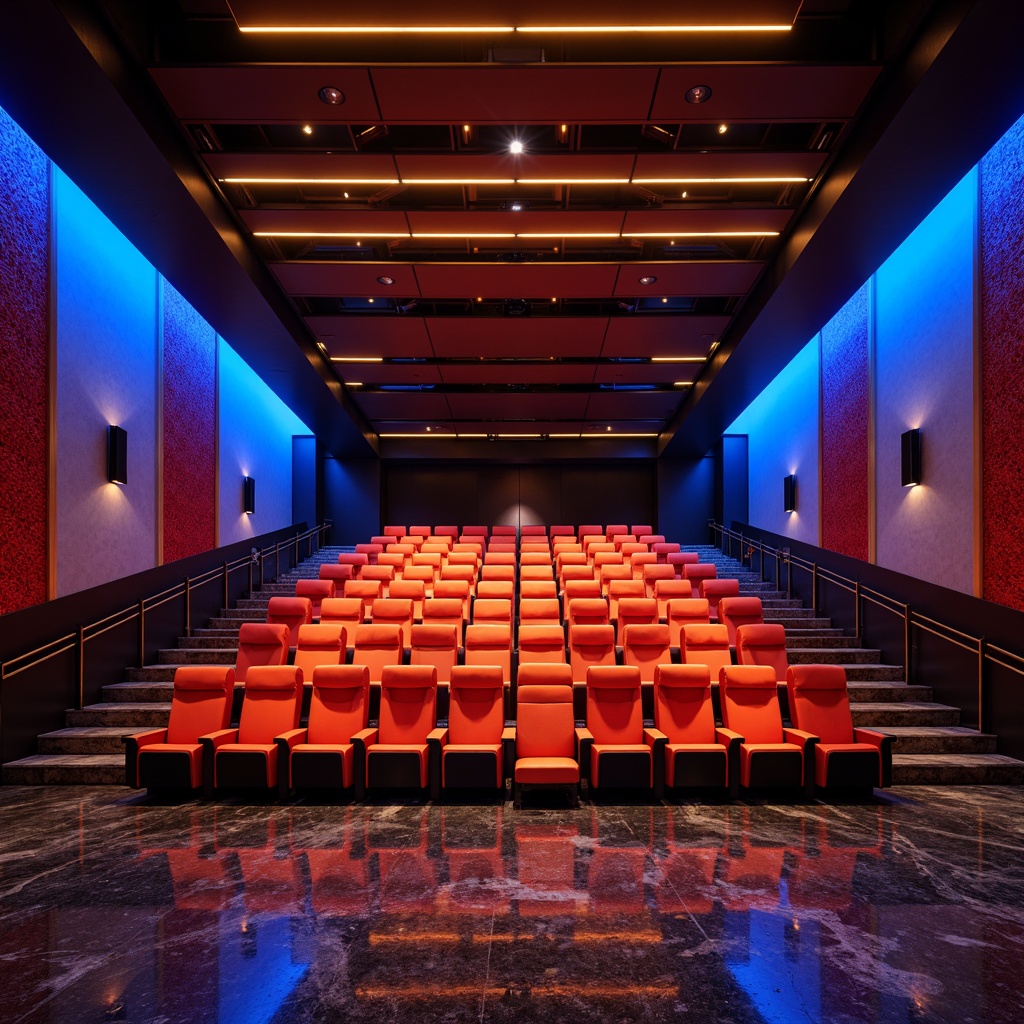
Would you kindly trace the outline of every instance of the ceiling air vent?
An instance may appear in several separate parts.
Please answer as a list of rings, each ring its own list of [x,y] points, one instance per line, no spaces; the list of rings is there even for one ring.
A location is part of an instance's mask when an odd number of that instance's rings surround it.
[[[531,311],[530,305],[528,301],[524,299],[507,299],[503,301],[502,311],[504,316],[509,317],[522,317],[529,316]]]

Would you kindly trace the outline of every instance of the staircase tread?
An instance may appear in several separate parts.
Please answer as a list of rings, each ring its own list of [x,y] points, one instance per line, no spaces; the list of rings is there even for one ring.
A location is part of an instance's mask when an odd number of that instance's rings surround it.
[[[132,730],[127,727],[103,726],[91,726],[87,727],[66,727],[40,734],[40,739],[83,737],[105,737],[114,736],[119,737],[130,734]]]
[[[115,767],[124,765],[124,754],[33,754],[17,760],[5,763],[3,767],[62,766],[71,767],[75,766],[92,767]]]
[[[946,764],[973,765],[983,766],[992,765],[1019,766],[1024,770],[1024,762],[1007,755],[997,754],[969,753],[935,753],[901,754],[893,753],[893,765],[922,766],[926,764],[933,764],[939,766]]]

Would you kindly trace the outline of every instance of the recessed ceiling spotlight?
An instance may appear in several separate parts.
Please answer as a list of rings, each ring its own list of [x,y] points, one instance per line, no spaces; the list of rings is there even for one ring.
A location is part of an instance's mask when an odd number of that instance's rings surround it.
[[[349,197],[349,193],[344,191],[343,196],[346,199],[350,198]]]
[[[382,285],[389,286],[394,285],[395,282],[393,278],[389,276],[377,276],[377,282]]]
[[[313,131],[313,127],[311,125],[307,124],[302,127],[302,133],[308,136],[312,135]]]
[[[524,145],[521,140],[515,139],[510,143],[509,152],[514,155],[518,155],[524,153]]]
[[[728,125],[724,124],[719,124],[718,129],[718,134],[725,134],[728,130]]]
[[[700,104],[710,99],[712,92],[711,88],[706,85],[697,85],[690,88],[685,94],[685,98],[688,103],[695,104]]]
[[[514,212],[521,212],[524,208],[524,203],[520,201],[515,201],[510,204],[510,209]]]
[[[657,277],[653,275],[646,275],[642,276],[638,279],[640,284],[645,285],[651,285],[657,281]]]
[[[342,105],[345,101],[345,95],[340,89],[330,86],[323,86],[318,91],[318,96],[321,101],[328,105]]]

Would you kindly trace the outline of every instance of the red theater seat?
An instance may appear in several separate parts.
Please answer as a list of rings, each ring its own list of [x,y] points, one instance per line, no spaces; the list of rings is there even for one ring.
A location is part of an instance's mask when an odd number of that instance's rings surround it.
[[[472,620],[474,624],[502,624],[511,626],[512,620],[512,600],[498,599],[482,599],[478,597],[472,608]]]
[[[561,626],[561,610],[557,598],[521,598],[519,605],[519,619],[520,627],[530,625]]]
[[[708,600],[712,621],[719,620],[718,608],[720,599],[739,597],[739,581],[735,579],[716,578],[702,581],[699,595]]]
[[[335,585],[335,593],[341,592],[346,581],[354,577],[354,573],[355,567],[349,564],[344,565],[327,563],[320,566],[319,571],[319,578],[322,580],[332,580]]]
[[[680,655],[682,664],[701,665],[708,667],[712,679],[716,679],[722,667],[730,666],[732,662],[726,627],[720,624],[690,624],[683,627],[681,634]]]
[[[290,629],[286,624],[256,623],[242,623],[239,630],[238,647],[234,672],[236,681],[244,683],[248,671],[251,667],[261,665],[282,665],[288,660]]]
[[[532,663],[566,663],[565,636],[562,625],[528,625],[520,625],[518,643],[518,659],[520,665]]]
[[[267,623],[274,624],[281,624],[287,626],[289,633],[288,642],[290,647],[294,647],[297,642],[298,629],[300,625],[312,622],[312,603],[308,597],[286,597],[271,597],[268,603]]]
[[[621,639],[625,636],[626,629],[632,625],[646,625],[658,623],[657,603],[654,598],[641,597],[637,598],[624,598],[619,600],[618,605],[617,628],[617,637]]]
[[[636,666],[640,670],[641,682],[652,685],[657,665],[671,663],[671,656],[668,626],[663,624],[633,624],[624,631],[623,645],[623,664]]]
[[[506,683],[511,680],[511,625],[504,625],[472,625],[467,627],[465,632],[464,663],[468,665],[500,665]]]
[[[668,603],[672,600],[681,600],[692,599],[692,586],[688,580],[679,579],[674,577],[659,579],[655,581],[655,591],[654,595],[657,602],[659,619],[668,622]]]
[[[570,685],[525,685],[521,673],[518,686],[517,719],[515,734],[514,793],[515,807],[521,807],[523,788],[538,787],[557,787],[569,790],[573,806],[577,806],[580,770],[577,758],[570,667],[564,666]]]
[[[356,627],[353,642],[352,665],[364,665],[368,668],[370,683],[381,683],[384,668],[401,664],[404,652],[404,640],[402,627],[390,624],[364,624]]]
[[[697,562],[695,563],[687,564],[683,566],[683,578],[689,579],[695,591],[702,594],[700,588],[705,580],[717,578],[717,566],[712,563],[703,563]]]
[[[432,665],[436,668],[438,684],[449,684],[452,668],[457,664],[459,647],[458,638],[459,628],[453,624],[422,623],[413,625],[411,630],[410,653],[410,665]]]
[[[435,598],[425,600],[423,614],[423,625],[454,625],[457,630],[457,641],[460,646],[463,638],[465,623],[464,606],[461,598]]]
[[[200,737],[227,728],[230,719],[235,675],[232,668],[225,666],[196,666],[180,666],[175,672],[170,715],[167,726],[124,737],[126,748],[126,785],[151,790],[197,790],[204,782],[203,748]]]
[[[520,598],[526,600],[548,600],[553,599],[557,601],[558,593],[558,588],[555,580],[526,580],[520,584]],[[480,585],[478,585],[478,595],[480,592]]]
[[[604,598],[598,597],[591,598],[577,598],[567,599],[567,609],[566,620],[570,628],[575,625],[601,625],[610,623],[608,604]]]
[[[813,781],[821,789],[869,789],[891,785],[892,755],[892,737],[876,731],[853,726],[845,670],[839,665],[795,665],[788,668],[787,685],[790,712],[795,728],[818,738],[813,751]]]
[[[344,597],[325,600],[321,607],[321,625],[331,624],[344,626],[347,646],[351,648],[354,642],[355,627],[363,623],[363,602],[357,598]]]
[[[630,574],[629,578],[619,579],[613,579],[609,581],[606,596],[608,600],[610,620],[618,619],[618,606],[620,601],[625,598],[643,598],[647,595],[643,581],[634,579]]]
[[[414,620],[414,609],[412,600],[390,597],[376,599],[371,606],[371,623],[375,624],[399,626],[402,630],[403,638],[408,636]]]
[[[440,734],[442,775],[441,782],[443,788],[499,788],[503,799],[506,773],[503,743],[512,744],[515,730],[506,730],[504,724],[504,681],[499,666],[456,666],[452,671],[448,725]]]
[[[706,599],[700,598],[673,598],[667,602],[666,622],[670,630],[670,642],[672,647],[681,648],[682,642],[682,631],[686,625],[710,624],[709,608]],[[688,581],[682,581],[688,585]]]
[[[364,620],[368,618],[373,602],[382,596],[382,582],[378,580],[366,580],[359,579],[346,581],[344,589],[344,596],[348,598],[358,598],[363,606],[362,616]]]
[[[573,684],[586,684],[587,670],[593,666],[614,666],[616,662],[614,627],[609,624],[602,625],[577,625],[569,627],[569,642],[570,662]]]
[[[503,600],[512,603],[515,593],[515,587],[513,581],[491,580],[481,579],[477,584],[477,600]]]
[[[774,669],[777,681],[785,683],[789,666],[786,645],[785,628],[780,624],[749,624],[740,626],[736,631],[736,643],[737,662],[742,665],[768,665]]]
[[[736,633],[740,626],[763,623],[761,599],[756,597],[726,597],[721,599],[718,611],[719,621],[727,627],[730,646],[737,646]]]
[[[305,681],[311,679],[314,669],[322,665],[338,665],[344,662],[346,655],[346,638],[344,626],[330,623],[322,624],[306,624],[299,627],[297,644],[293,664],[302,669]]]
[[[417,621],[422,619],[423,611],[423,603],[426,598],[425,581],[404,578],[393,581],[389,589],[389,600],[409,601],[412,603],[413,619]]]

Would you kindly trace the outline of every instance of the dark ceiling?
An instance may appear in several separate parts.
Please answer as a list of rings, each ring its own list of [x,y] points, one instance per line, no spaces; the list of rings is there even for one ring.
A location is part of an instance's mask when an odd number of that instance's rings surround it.
[[[943,147],[929,127],[956,110],[956,73],[995,75],[977,44],[1004,7],[1011,24],[1021,4],[909,0],[748,0],[706,5],[586,3],[549,4],[395,0],[381,8],[317,0],[185,0],[161,2],[58,0],[49,11],[14,18],[28,32],[51,31],[47,60],[75,79],[91,119],[120,97],[119,174],[159,157],[177,181],[151,181],[151,193],[197,204],[206,227],[177,219],[175,248],[115,194],[112,206],[165,253],[154,261],[339,454],[454,455],[480,453],[480,441],[514,439],[518,450],[566,454],[699,454],[891,249],[900,221],[920,216],[1008,124],[1019,97],[1004,95]],[[102,175],[101,161],[64,137],[57,142],[87,178]],[[89,85],[77,44],[105,78]],[[30,116],[38,121],[43,104],[18,101]]]

